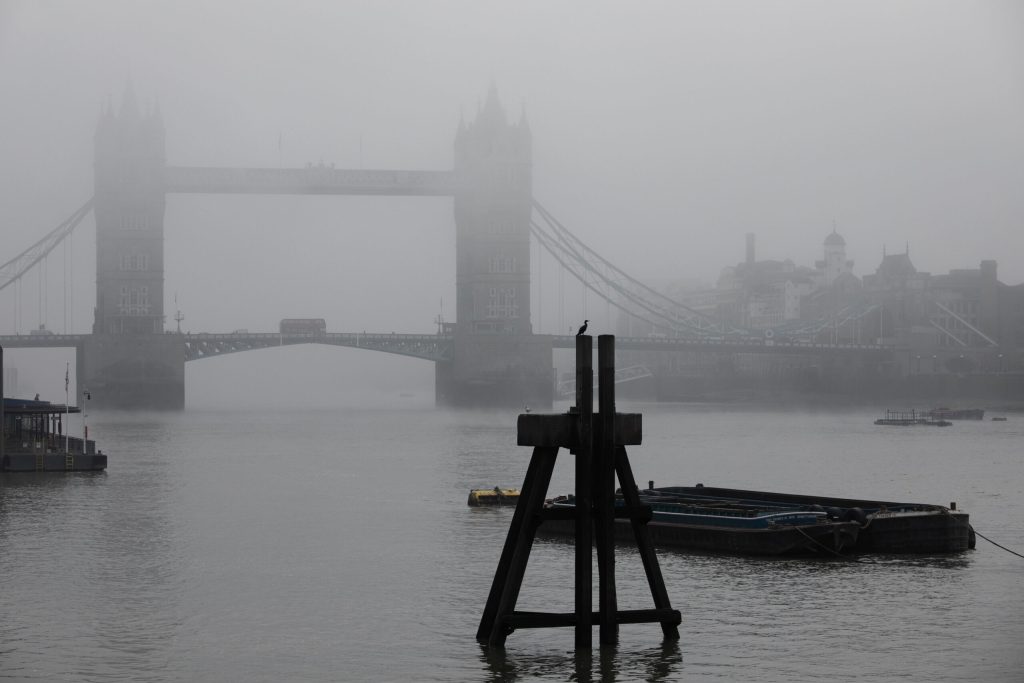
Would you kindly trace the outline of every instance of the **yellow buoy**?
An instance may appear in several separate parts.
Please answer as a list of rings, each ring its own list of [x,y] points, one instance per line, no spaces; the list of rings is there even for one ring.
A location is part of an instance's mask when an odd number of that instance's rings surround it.
[[[495,506],[514,505],[517,503],[520,493],[519,489],[495,487],[491,489],[474,489],[469,492],[468,503],[469,506]]]

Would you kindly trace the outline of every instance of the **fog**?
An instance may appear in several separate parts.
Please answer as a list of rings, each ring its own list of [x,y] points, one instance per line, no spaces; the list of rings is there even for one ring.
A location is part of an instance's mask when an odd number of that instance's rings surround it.
[[[875,271],[883,252],[909,251],[918,270],[940,273],[996,258],[1003,283],[1024,282],[1024,8],[1019,2],[760,2],[727,2],[0,2],[0,263],[9,260],[47,233],[92,195],[92,137],[102,104],[118,104],[129,83],[144,106],[159,106],[165,124],[168,165],[298,167],[321,162],[341,168],[449,169],[458,120],[472,120],[492,83],[512,121],[526,115],[533,134],[534,196],[595,250],[639,279],[714,284],[720,269],[743,260],[745,233],[756,233],[758,256],[812,265],[833,225],[844,237],[858,277]],[[182,331],[272,331],[282,317],[325,317],[331,331],[431,332],[438,316],[454,318],[454,229],[450,198],[169,195],[166,214],[165,303],[168,330],[180,308]],[[434,373],[429,363],[350,350],[296,348],[188,364],[190,406],[201,396],[248,396],[280,385],[329,397],[338,386],[370,380],[384,393],[428,391]],[[0,292],[0,333],[23,332],[44,322],[50,329],[89,332],[95,296],[94,232],[91,218],[78,228],[65,265],[63,247],[48,258],[48,278],[26,277],[19,305],[11,288]],[[567,282],[562,291],[551,259],[535,264],[534,330],[564,333],[588,316],[609,332],[606,307]],[[74,292],[68,312],[61,272]]]

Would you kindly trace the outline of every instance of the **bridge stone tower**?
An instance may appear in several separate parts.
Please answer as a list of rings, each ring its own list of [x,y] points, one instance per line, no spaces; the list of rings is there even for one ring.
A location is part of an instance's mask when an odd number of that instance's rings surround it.
[[[165,147],[163,122],[157,109],[142,113],[129,84],[116,115],[111,103],[102,111],[95,135],[94,171],[97,268],[97,290],[93,334],[80,355],[79,376],[98,404],[115,407],[178,408],[184,407],[184,347],[177,335],[164,335],[164,275]]]
[[[493,84],[474,123],[460,122],[454,146],[454,169],[460,183],[454,202],[456,233],[456,315],[454,361],[436,364],[436,396],[438,404],[459,405],[551,405],[553,390],[552,343],[532,334],[530,310],[530,222],[532,211],[532,137],[524,114],[516,125],[508,122]]]

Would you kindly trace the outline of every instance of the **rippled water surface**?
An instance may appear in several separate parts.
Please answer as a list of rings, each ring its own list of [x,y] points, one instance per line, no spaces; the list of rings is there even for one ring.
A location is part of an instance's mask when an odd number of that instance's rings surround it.
[[[977,551],[946,557],[879,557],[870,562],[752,559],[660,551],[672,605],[682,611],[681,641],[663,645],[658,625],[623,625],[618,649],[575,654],[571,629],[516,631],[502,653],[488,653],[475,643],[475,632],[512,511],[466,507],[469,488],[521,484],[531,452],[515,445],[515,414],[450,413],[427,407],[272,413],[191,411],[170,415],[106,415],[91,427],[111,463],[106,474],[0,476],[0,679],[20,681],[503,681],[507,680],[866,681],[1024,681],[1024,561],[979,539]],[[1024,415],[1003,422],[959,422],[947,429],[881,428],[864,412],[799,413],[648,404],[620,406],[620,410],[644,413],[644,445],[629,450],[636,479],[663,485],[692,483],[948,504],[955,500],[983,535],[1024,553]],[[572,611],[572,546],[542,539],[534,548],[518,605],[521,610]],[[652,604],[637,555],[621,547],[617,569],[620,608],[644,608]],[[550,494],[572,490],[571,458],[562,458]]]

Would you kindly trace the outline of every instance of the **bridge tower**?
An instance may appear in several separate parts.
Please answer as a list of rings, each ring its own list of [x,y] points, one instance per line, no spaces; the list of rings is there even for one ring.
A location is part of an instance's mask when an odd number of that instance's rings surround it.
[[[532,211],[532,136],[524,113],[517,124],[509,122],[493,84],[473,123],[460,122],[454,145],[454,170],[460,181],[454,200],[456,232],[456,315],[454,361],[436,364],[436,396],[438,404],[459,405],[501,404],[523,406],[526,402],[542,406],[551,404],[553,389],[552,349],[550,342],[533,336],[530,312],[530,222]]]
[[[97,277],[96,303],[93,333],[82,352],[84,368],[79,367],[79,386],[86,386],[97,403],[117,407],[180,408],[184,407],[184,347],[177,335],[164,335],[164,274],[165,148],[163,120],[157,108],[142,112],[130,84],[116,113],[112,103],[104,107],[96,129],[94,158]]]

